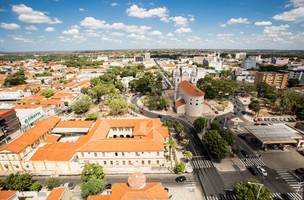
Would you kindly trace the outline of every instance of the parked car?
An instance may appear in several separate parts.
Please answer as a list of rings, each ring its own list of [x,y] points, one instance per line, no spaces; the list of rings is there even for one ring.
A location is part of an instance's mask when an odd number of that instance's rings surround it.
[[[175,179],[177,183],[178,182],[182,182],[186,181],[186,177],[184,176],[179,176]]]
[[[262,167],[260,166],[256,166],[256,168],[261,175],[263,176],[267,176],[268,174],[266,170]]]
[[[258,175],[258,171],[257,171],[256,167],[252,166],[250,166],[247,168],[250,173],[255,176]]]
[[[243,156],[247,158],[249,158],[249,154],[244,150],[242,150],[240,151]]]
[[[295,171],[295,173],[300,175],[304,175],[304,168],[297,168]]]

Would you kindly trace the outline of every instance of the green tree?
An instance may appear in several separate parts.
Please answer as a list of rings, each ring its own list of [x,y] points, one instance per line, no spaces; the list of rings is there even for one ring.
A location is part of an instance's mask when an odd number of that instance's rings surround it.
[[[288,82],[288,87],[295,87],[295,86],[299,85],[299,79],[289,79]]]
[[[200,133],[205,129],[203,128],[206,128],[208,121],[206,118],[201,117],[197,118],[194,122],[193,125],[197,132]]]
[[[190,139],[183,139],[181,142],[183,146],[186,146],[184,147],[188,146],[190,141],[188,140]]]
[[[257,116],[261,108],[260,103],[258,99],[252,99],[249,105],[248,104],[248,108],[254,112],[255,112],[255,113]]]
[[[90,195],[96,195],[103,191],[106,185],[106,181],[104,179],[100,179],[92,178],[87,181],[88,182],[83,182],[81,185],[81,195],[83,198],[87,198]]]
[[[91,103],[91,101],[90,97],[87,96],[83,96],[75,102],[72,106],[72,110],[77,114],[81,114],[86,112],[89,110]]]
[[[15,173],[17,174],[11,174],[6,178],[5,183],[5,189],[8,190],[29,191],[31,186],[33,183],[32,177],[31,175],[27,173],[23,174]]]
[[[193,156],[191,152],[189,151],[185,151],[183,154],[184,158],[187,160],[191,160]]]
[[[202,140],[203,142],[206,146],[211,156],[215,159],[219,161],[220,161],[224,158],[225,158],[228,152],[228,146],[227,142],[223,139],[217,131],[211,130],[213,131],[209,131],[205,134],[203,136]]]
[[[113,96],[113,97],[108,99],[106,102],[110,109],[110,114],[113,115],[121,115],[127,113],[128,109],[128,104],[126,100],[120,96]]]
[[[54,91],[53,90],[48,88],[45,88],[41,90],[41,95],[47,98],[52,97],[54,95]]]
[[[49,177],[51,178],[47,178],[45,181],[45,183],[44,183],[48,190],[51,190],[55,188],[60,186],[61,184],[60,180],[57,179],[53,177]]]
[[[26,78],[24,72],[24,71],[25,70],[21,69],[19,70],[13,74],[7,76],[4,82],[4,85],[7,87],[19,85],[27,83],[25,82]]]
[[[168,108],[169,106],[169,101],[168,99],[163,97],[159,97],[158,95],[148,95],[148,97],[147,95],[143,101],[143,104],[147,107],[148,107],[149,110],[163,110]]]
[[[210,128],[211,130],[215,130],[219,131],[221,129],[220,125],[218,121],[214,121],[210,124]]]
[[[30,186],[30,190],[33,191],[40,191],[42,189],[42,185],[38,182],[37,181],[35,182]]]
[[[237,200],[272,200],[272,196],[270,190],[263,185],[254,180],[250,181],[243,181],[238,183],[235,188],[235,192]]]
[[[175,173],[181,173],[185,172],[186,166],[186,164],[182,162],[180,162],[176,164],[175,169],[174,168]]]
[[[173,153],[175,150],[177,146],[177,144],[175,140],[171,137],[170,137],[166,144],[168,146],[169,150],[169,157],[170,161],[172,161],[172,157]]]
[[[82,171],[81,178],[82,182],[86,182],[90,179],[104,179],[105,175],[102,166],[94,163],[90,163],[92,164],[85,164],[85,165]]]
[[[101,97],[105,95],[109,95],[113,93],[114,93],[115,89],[114,85],[110,83],[99,83],[99,84],[92,88],[91,93],[92,98],[97,100],[99,102]]]
[[[223,139],[227,142],[227,144],[231,146],[234,142],[233,135],[231,131],[227,129],[228,130],[220,130],[219,133]]]

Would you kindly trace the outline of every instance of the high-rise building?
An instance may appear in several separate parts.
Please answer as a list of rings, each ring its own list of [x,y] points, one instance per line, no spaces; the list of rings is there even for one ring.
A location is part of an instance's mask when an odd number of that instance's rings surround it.
[[[254,83],[257,85],[261,83],[265,83],[278,89],[283,89],[287,87],[289,74],[288,72],[257,72],[256,74]]]

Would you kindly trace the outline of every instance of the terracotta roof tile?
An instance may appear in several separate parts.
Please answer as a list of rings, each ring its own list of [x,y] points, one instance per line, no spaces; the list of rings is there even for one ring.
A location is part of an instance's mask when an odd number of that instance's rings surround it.
[[[4,190],[0,191],[0,200],[10,200],[13,196],[14,198],[14,196],[16,193],[16,191],[10,190]]]
[[[178,99],[180,100],[176,100],[175,103],[176,107],[179,107],[186,104],[184,100],[185,99]]]
[[[46,200],[61,200],[62,195],[64,194],[65,188],[61,187],[57,187],[59,188],[54,188],[48,196]]]
[[[182,81],[179,85],[178,87],[186,92],[188,95],[193,96],[204,96],[204,92],[199,89],[194,85],[187,81]]]
[[[95,122],[91,121],[61,121],[57,124],[56,128],[90,128],[93,124]]]

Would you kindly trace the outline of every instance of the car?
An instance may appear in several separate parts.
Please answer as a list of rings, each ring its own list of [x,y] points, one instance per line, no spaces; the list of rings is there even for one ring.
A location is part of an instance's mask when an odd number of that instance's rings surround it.
[[[239,151],[241,152],[241,153],[244,157],[249,158],[249,157],[248,153],[244,150]]]
[[[169,190],[166,186],[164,189],[165,190],[168,192],[169,192]]]
[[[295,171],[296,174],[304,175],[304,168],[297,168]]]
[[[263,176],[267,176],[268,174],[266,170],[262,167],[260,166],[256,166],[257,171]]]
[[[182,182],[186,181],[186,177],[184,176],[179,176],[175,179],[177,183],[178,182]]]
[[[258,171],[257,171],[256,167],[252,166],[250,166],[247,168],[250,173],[255,176],[257,176],[258,175]]]
[[[112,184],[107,184],[105,187],[105,189],[111,189],[112,188]]]
[[[245,134],[238,134],[238,138],[239,137],[244,140],[246,140],[246,138]]]

